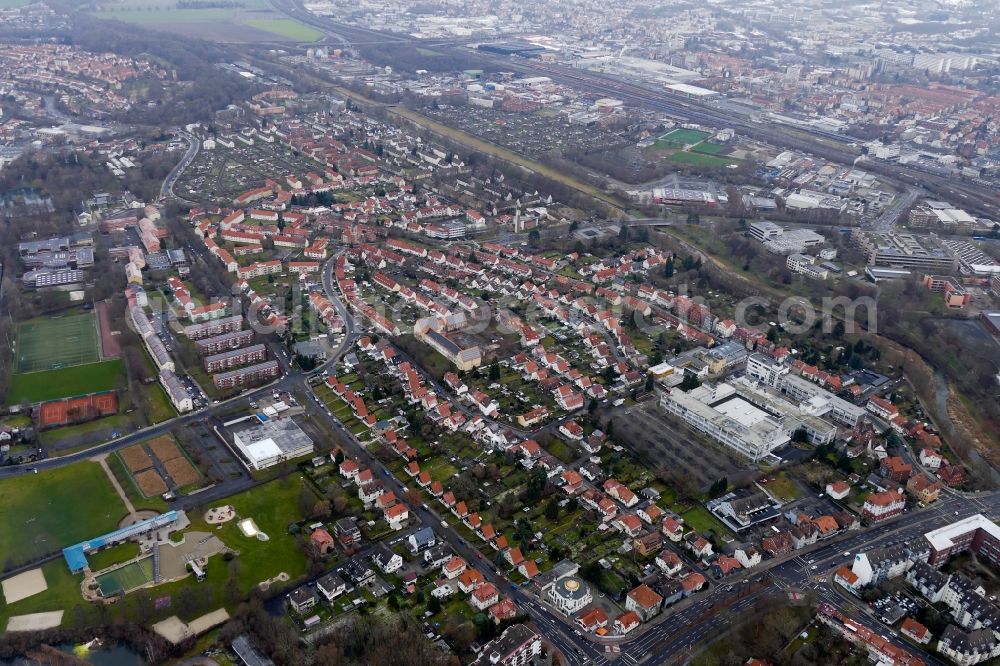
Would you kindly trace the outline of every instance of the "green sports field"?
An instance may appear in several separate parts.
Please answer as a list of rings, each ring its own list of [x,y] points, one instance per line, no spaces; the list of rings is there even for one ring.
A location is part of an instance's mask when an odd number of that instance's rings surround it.
[[[658,141],[664,141],[676,145],[688,145],[700,143],[712,136],[710,133],[691,129],[682,128],[678,128],[662,136]]]
[[[62,368],[96,362],[100,360],[98,331],[95,315],[90,313],[48,318],[41,318],[23,322],[17,326],[16,336],[15,373],[25,373]]]
[[[120,359],[74,366],[55,370],[13,375],[10,390],[5,400],[6,404],[33,403],[111,390],[115,388],[116,381],[123,371],[123,365]]]
[[[0,551],[1,563],[8,566],[23,563],[82,541],[114,530],[126,513],[124,506],[101,467],[96,462],[85,461],[35,474],[27,474],[0,480]]]
[[[153,570],[152,557],[148,557],[138,561],[119,568],[106,574],[98,576],[96,580],[104,597],[109,597],[120,592],[127,592],[153,581]]]

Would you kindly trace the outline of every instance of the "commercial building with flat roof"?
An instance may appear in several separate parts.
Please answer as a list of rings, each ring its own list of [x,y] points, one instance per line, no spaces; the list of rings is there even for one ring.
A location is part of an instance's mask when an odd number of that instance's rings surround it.
[[[790,398],[798,402],[801,407],[806,408],[808,412],[821,417],[827,415],[834,421],[846,427],[855,428],[866,409],[838,397],[819,386],[794,374],[784,374],[778,380],[777,388]]]
[[[264,469],[287,460],[313,454],[314,446],[309,436],[290,418],[268,420],[233,434],[234,444],[248,465],[255,470]]]
[[[732,385],[725,383],[714,385],[704,385],[687,392],[674,388],[661,393],[660,405],[668,412],[681,418],[696,429],[710,436],[756,462],[790,441],[790,435],[794,428],[783,427],[781,419],[755,407],[740,397]]]
[[[954,271],[957,262],[949,252],[940,247],[926,247],[913,234],[891,233],[877,233],[855,230],[851,236],[865,255],[867,263],[871,265],[901,268],[916,268],[932,271]]]

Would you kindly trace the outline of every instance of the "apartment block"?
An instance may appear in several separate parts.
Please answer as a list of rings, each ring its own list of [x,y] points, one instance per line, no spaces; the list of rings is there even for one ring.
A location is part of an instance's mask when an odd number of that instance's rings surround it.
[[[203,362],[206,371],[212,373],[227,370],[259,361],[264,361],[267,357],[266,345],[260,344],[250,346],[223,352],[206,357]]]
[[[214,375],[213,381],[216,388],[231,388],[253,384],[280,376],[280,367],[276,359],[255,365],[237,369]]]

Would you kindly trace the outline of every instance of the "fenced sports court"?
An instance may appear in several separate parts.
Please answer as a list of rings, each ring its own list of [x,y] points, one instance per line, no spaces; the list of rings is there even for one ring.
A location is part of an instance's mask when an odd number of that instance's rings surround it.
[[[153,558],[150,556],[100,575],[96,577],[102,596],[106,598],[119,593],[126,593],[154,581]]]
[[[97,362],[100,358],[98,343],[98,329],[93,312],[76,315],[37,319],[20,323],[17,327],[16,338],[15,372],[22,373],[49,370]]]

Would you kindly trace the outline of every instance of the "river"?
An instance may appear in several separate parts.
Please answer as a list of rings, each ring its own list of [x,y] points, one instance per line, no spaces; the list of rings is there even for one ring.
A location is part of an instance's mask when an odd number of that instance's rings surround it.
[[[948,406],[949,384],[947,378],[941,370],[935,370],[933,377],[934,384],[935,412],[935,422],[945,436],[946,440],[955,436],[955,427],[949,416]],[[989,477],[994,484],[1000,485],[1000,472],[986,461],[974,447],[970,446],[963,462],[971,469],[982,470],[988,470]]]

